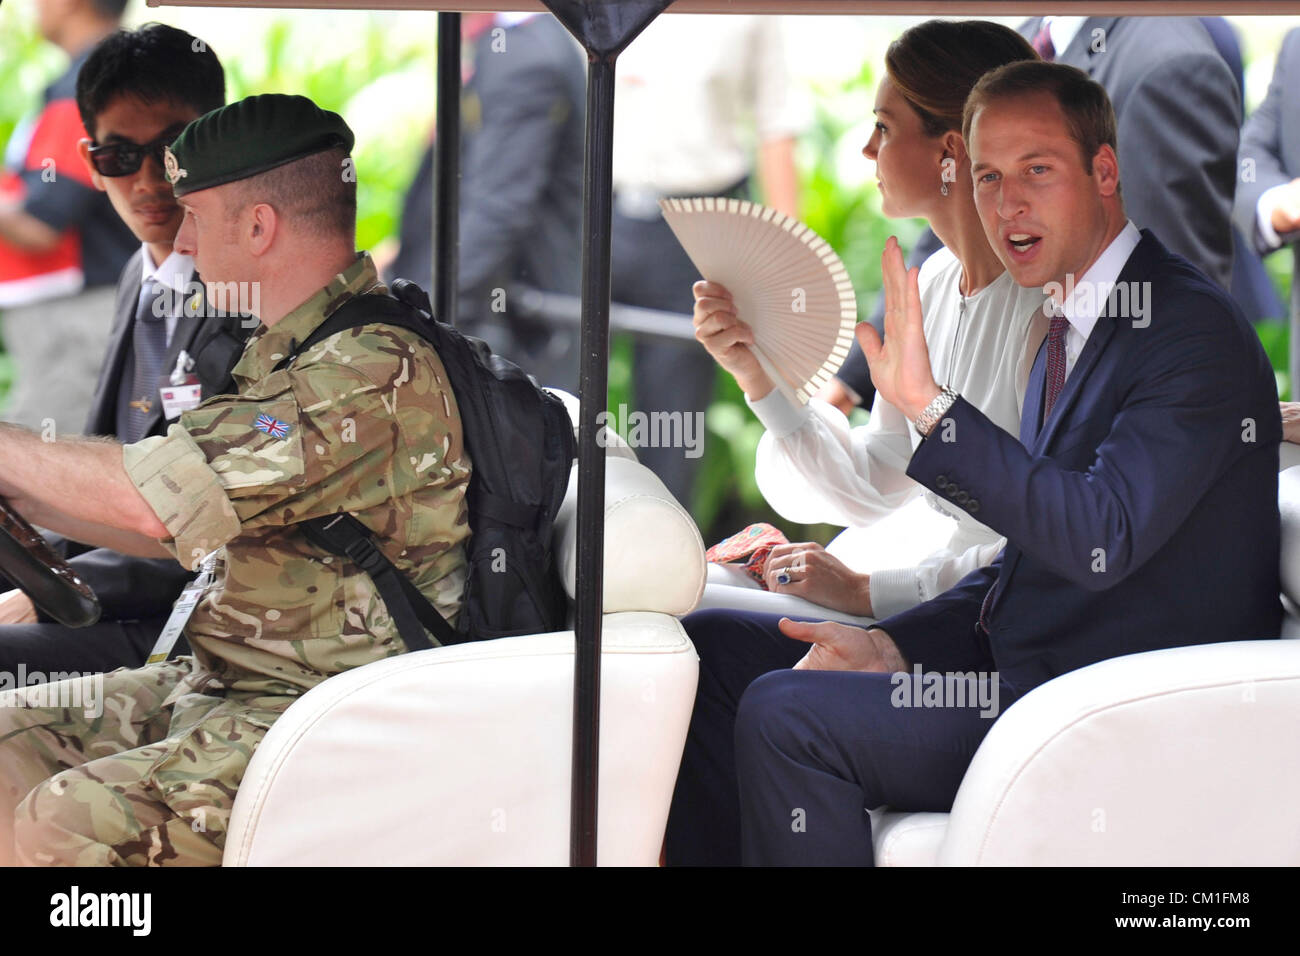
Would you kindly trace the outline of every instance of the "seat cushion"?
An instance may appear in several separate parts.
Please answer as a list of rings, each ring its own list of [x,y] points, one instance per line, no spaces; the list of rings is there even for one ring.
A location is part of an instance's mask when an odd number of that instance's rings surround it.
[[[871,812],[876,866],[937,866],[939,850],[948,826],[949,814],[930,812],[900,812],[882,808]]]

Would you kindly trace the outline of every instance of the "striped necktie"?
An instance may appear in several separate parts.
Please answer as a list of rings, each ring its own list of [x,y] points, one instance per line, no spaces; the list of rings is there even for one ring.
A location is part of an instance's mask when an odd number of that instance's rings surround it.
[[[1062,390],[1066,376],[1066,335],[1070,327],[1069,322],[1064,316],[1057,315],[1052,317],[1047,336],[1046,375],[1046,390],[1043,415],[1043,421],[1046,422]]]
[[[165,314],[156,316],[154,306],[163,291],[156,281],[150,279],[140,302],[132,332],[133,372],[128,415],[128,432],[123,438],[124,443],[134,443],[145,436],[155,406],[159,401],[158,388],[168,344]]]

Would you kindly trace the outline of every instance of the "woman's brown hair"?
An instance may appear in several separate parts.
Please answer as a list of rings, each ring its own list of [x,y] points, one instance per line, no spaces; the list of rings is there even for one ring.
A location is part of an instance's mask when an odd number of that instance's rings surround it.
[[[1019,34],[1007,27],[984,20],[953,21],[931,20],[908,29],[890,44],[885,57],[886,71],[892,83],[921,118],[925,134],[934,138],[950,130],[961,131],[964,104],[970,92],[984,73],[1013,62],[1039,59],[1033,47]]]

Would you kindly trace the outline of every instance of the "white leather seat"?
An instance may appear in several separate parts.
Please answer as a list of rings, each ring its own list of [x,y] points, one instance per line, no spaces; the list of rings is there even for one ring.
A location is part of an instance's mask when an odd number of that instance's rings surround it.
[[[564,865],[568,863],[574,662],[572,630],[453,646],[406,654],[334,676],[303,696],[270,729],[251,761],[235,801],[224,850],[225,865],[455,864]],[[694,698],[699,660],[676,618],[696,606],[705,583],[703,543],[689,515],[628,449],[610,446],[607,465],[597,862],[607,865],[656,865]],[[573,597],[576,548],[576,465],[554,538],[566,587]]]

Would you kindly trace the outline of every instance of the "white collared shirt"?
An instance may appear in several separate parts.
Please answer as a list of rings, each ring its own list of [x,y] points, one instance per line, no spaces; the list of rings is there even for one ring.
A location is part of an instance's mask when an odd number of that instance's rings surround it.
[[[1071,324],[1066,336],[1066,375],[1067,379],[1096,323],[1101,309],[1105,304],[1107,296],[1100,293],[1113,287],[1121,271],[1141,239],[1141,233],[1132,221],[1128,220],[1125,226],[1081,277],[1074,279],[1072,288],[1067,279],[1066,290],[1069,294],[1062,304],[1061,312]]]
[[[187,292],[191,292],[189,285],[194,272],[194,265],[192,257],[172,251],[162,263],[155,266],[150,251],[147,246],[143,246],[141,290],[137,302],[137,312],[145,303],[145,298],[149,291],[151,279],[167,290],[166,301],[166,334],[169,346],[184,305]]]

